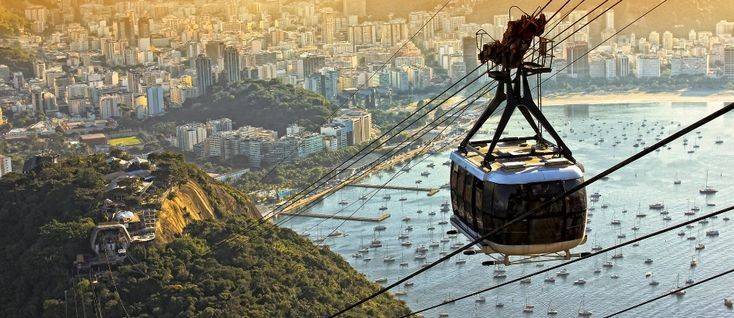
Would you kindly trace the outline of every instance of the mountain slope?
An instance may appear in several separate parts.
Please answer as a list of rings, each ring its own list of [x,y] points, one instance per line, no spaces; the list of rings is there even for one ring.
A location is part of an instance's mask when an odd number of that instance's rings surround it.
[[[151,121],[197,122],[224,117],[232,119],[234,128],[244,125],[250,125],[278,131],[280,134],[284,134],[288,125],[297,122],[309,130],[317,130],[330,114],[332,106],[321,96],[302,88],[283,84],[273,81],[257,81],[250,80],[223,87],[216,87],[214,92],[208,96],[187,100],[182,109],[171,111],[162,116],[151,119]]]
[[[69,158],[24,175],[12,173],[0,179],[0,253],[0,266],[4,269],[0,275],[0,317],[65,317],[67,313],[100,313],[105,317],[138,317],[318,317],[370,293],[378,288],[328,249],[321,249],[291,231],[270,225],[250,226],[258,215],[255,208],[245,195],[212,179],[199,169],[183,161],[179,154],[150,154],[153,183],[147,191],[151,196],[142,199],[115,191],[115,201],[159,210],[154,244],[133,244],[127,251],[128,259],[117,265],[93,267],[93,271],[79,270],[72,265],[79,253],[90,253],[90,232],[95,225],[108,220],[103,212],[106,199],[110,197],[109,181],[123,172],[117,162],[103,155]],[[407,311],[407,306],[386,295],[355,313],[358,317],[383,317]]]

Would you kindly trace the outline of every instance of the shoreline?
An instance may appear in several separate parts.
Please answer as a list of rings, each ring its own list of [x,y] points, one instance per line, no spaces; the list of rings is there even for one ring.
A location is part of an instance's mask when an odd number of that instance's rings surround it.
[[[722,91],[718,90],[712,91],[694,91],[682,90],[684,91],[665,92],[659,93],[635,91],[623,92],[608,92],[574,93],[559,95],[554,94],[543,98],[543,106],[561,106],[579,104],[599,105],[610,104],[639,103],[670,102],[734,102],[734,91]]]

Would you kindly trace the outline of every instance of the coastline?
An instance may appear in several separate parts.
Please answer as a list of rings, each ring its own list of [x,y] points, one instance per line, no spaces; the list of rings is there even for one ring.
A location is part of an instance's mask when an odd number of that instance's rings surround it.
[[[580,93],[558,94],[551,94],[543,98],[543,106],[559,106],[579,104],[599,105],[608,104],[633,103],[674,102],[734,102],[734,91],[720,90],[707,91],[703,90],[697,91],[682,90],[680,91],[655,93],[651,92],[634,91],[624,92],[600,92]]]

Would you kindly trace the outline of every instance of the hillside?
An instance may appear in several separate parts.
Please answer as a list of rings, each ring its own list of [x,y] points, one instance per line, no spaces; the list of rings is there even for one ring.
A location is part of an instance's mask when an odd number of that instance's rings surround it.
[[[670,1],[629,29],[639,35],[648,33],[653,30],[660,32],[668,30],[681,37],[687,37],[688,31],[692,28],[698,30],[713,31],[715,23],[721,20],[731,20],[734,15],[734,8],[731,4],[731,0],[686,0],[684,1]],[[547,0],[525,0],[521,1],[499,0],[477,0],[472,6],[473,10],[471,14],[467,16],[467,21],[478,23],[493,23],[493,15],[507,14],[508,8],[513,5],[518,5],[529,12],[538,7],[546,4]],[[384,18],[391,14],[397,17],[405,17],[412,11],[421,10],[434,11],[436,7],[441,5],[446,1],[440,0],[408,1],[374,0],[368,0],[368,15]],[[633,20],[654,5],[661,1],[637,0],[628,0],[621,3],[615,8],[616,24],[618,28]],[[601,3],[601,1],[588,1],[580,6],[581,9],[589,9]],[[566,1],[553,1],[548,10],[554,10]],[[567,9],[579,2],[574,1],[569,4]],[[610,6],[615,1],[610,1],[605,5]]]
[[[0,38],[2,38],[14,35],[18,33],[20,27],[22,27],[26,22],[24,18],[9,10],[5,7],[3,3],[0,3]]]
[[[200,170],[172,154],[149,155],[150,162],[121,170],[120,162],[103,155],[69,158],[24,175],[13,173],[0,179],[0,189],[5,197],[0,202],[0,265],[4,269],[0,276],[0,304],[0,317],[66,317],[65,311],[82,314],[100,313],[105,317],[137,317],[317,317],[355,300],[378,288],[355,271],[338,255],[315,246],[291,231],[267,225],[248,230],[258,212],[246,196],[228,186],[216,182]],[[90,253],[90,233],[96,225],[109,220],[103,211],[108,207],[110,197],[130,208],[136,206],[157,209],[156,238],[151,243],[129,245],[126,260],[117,264],[86,268],[73,266],[79,254]],[[126,190],[110,190],[109,181],[142,167],[151,171],[152,183],[142,195]],[[354,315],[378,317],[406,311],[404,304],[386,296]],[[126,181],[131,185],[140,185],[139,181]],[[116,152],[117,157],[126,158],[124,153]]]
[[[299,87],[281,84],[276,81],[246,81],[223,87],[215,87],[214,93],[203,97],[187,100],[182,109],[170,111],[163,116],[152,119],[153,122],[170,121],[180,123],[193,121],[197,122],[224,117],[232,118],[234,127],[244,125],[252,125],[278,131],[280,134],[284,134],[287,126],[296,122],[310,130],[315,130],[326,121],[327,117],[331,114],[331,105],[321,96]]]

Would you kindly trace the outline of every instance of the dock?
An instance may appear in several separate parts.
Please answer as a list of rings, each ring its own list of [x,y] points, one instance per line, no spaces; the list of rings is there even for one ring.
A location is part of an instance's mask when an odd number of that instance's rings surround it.
[[[383,213],[376,217],[365,217],[359,216],[337,215],[334,213],[320,213],[308,212],[298,213],[282,212],[278,214],[280,215],[306,217],[326,219],[333,219],[354,221],[367,222],[381,222],[385,220],[391,216],[387,213]]]
[[[361,184],[348,184],[347,187],[367,188],[378,189],[406,190],[411,191],[427,192],[427,196],[433,196],[439,192],[438,188],[417,187],[409,186],[399,186],[383,185]]]

